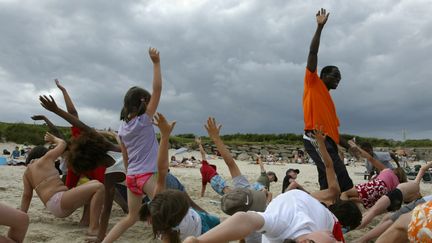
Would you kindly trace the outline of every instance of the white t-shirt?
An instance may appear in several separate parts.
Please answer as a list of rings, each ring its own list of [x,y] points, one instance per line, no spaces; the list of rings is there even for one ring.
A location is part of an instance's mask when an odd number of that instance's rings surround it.
[[[264,212],[256,212],[264,218],[264,225],[258,232],[263,233],[262,242],[282,242],[286,239],[294,239],[305,234],[317,231],[333,231],[335,220],[335,216],[323,205],[317,200],[305,192],[300,190],[291,190],[282,194],[281,194],[271,201]]]
[[[201,218],[197,212],[191,208],[190,207],[186,215],[182,220],[179,225],[180,235],[181,241],[185,240],[186,237],[191,236],[196,236],[196,237],[201,235],[202,227],[201,222]]]

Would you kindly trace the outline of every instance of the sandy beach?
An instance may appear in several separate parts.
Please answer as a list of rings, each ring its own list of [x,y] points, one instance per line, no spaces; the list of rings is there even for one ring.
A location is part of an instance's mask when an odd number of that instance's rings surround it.
[[[86,228],[78,225],[81,216],[82,210],[78,210],[69,217],[64,219],[57,219],[46,210],[43,204],[34,193],[29,212],[30,220],[30,225],[25,242],[84,242]],[[188,192],[197,203],[209,212],[222,217],[226,217],[219,207],[220,197],[208,185],[205,198],[200,198],[201,182],[199,167],[194,168],[172,168],[171,171],[185,186]],[[0,166],[0,202],[16,208],[20,205],[22,190],[22,175],[25,169],[23,166]],[[283,177],[287,168],[296,168],[301,170],[297,181],[304,185],[307,190],[312,191],[318,190],[317,175],[316,166],[309,164],[286,164],[284,165],[266,165],[267,171],[274,171],[277,175],[279,179],[277,183],[272,183],[270,189],[274,196],[280,195]],[[152,234],[151,227],[143,222],[139,222],[127,231],[117,242],[157,242],[152,239]],[[242,172],[252,183],[259,176],[259,166],[254,164],[250,164],[251,161],[236,161]],[[362,163],[355,164],[347,167],[350,175],[355,183],[365,182],[361,173],[365,170]],[[230,179],[229,172],[222,159],[209,159],[210,162],[216,164],[220,175],[227,179]],[[114,203],[110,223],[110,228],[124,216],[122,210]],[[367,229],[359,231],[354,231],[349,233],[345,236],[348,242],[361,236]],[[422,183],[421,188],[423,195],[427,195],[432,193],[432,185]],[[199,159],[199,154],[196,150],[189,153],[185,153],[177,156],[177,158],[194,156]],[[3,226],[0,226],[0,234],[4,235],[7,229]],[[378,218],[371,224],[374,225],[378,223]],[[170,154],[174,153],[174,150],[170,150]],[[13,143],[8,145],[13,147]],[[231,184],[231,180],[227,180]]]

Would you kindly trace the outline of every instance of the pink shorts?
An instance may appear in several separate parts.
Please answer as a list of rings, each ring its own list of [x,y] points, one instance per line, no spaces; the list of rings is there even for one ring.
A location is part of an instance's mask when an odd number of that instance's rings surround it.
[[[133,193],[140,196],[144,194],[143,191],[143,187],[147,182],[154,174],[153,172],[149,172],[149,173],[138,174],[132,175],[127,175],[126,178],[126,184],[129,190]]]
[[[46,205],[47,210],[51,212],[55,217],[62,218],[69,216],[72,212],[68,212],[62,209],[61,206],[61,201],[63,194],[65,191],[55,193],[47,202]]]

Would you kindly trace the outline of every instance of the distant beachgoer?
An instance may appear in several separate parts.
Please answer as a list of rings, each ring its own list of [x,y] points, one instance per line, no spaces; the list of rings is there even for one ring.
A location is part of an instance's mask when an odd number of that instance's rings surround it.
[[[252,184],[252,188],[253,188],[258,191],[259,191],[265,188],[266,190],[270,191],[270,183],[273,182],[277,182],[278,179],[276,175],[273,171],[270,171],[266,172],[262,161],[259,155],[255,155],[257,156],[257,160],[260,167],[261,173],[256,182]]]
[[[175,167],[179,166],[180,162],[178,161],[177,160],[175,156],[173,155],[172,157],[171,155],[170,166]]]
[[[77,209],[82,206],[88,204],[90,205],[90,222],[87,234],[91,236],[97,236],[99,229],[99,220],[103,204],[105,190],[103,184],[95,180],[86,183],[75,188],[69,190],[59,178],[59,174],[54,165],[55,160],[62,155],[66,147],[65,141],[46,132],[45,141],[55,145],[54,149],[48,150],[43,146],[37,146],[32,149],[26,161],[27,168],[23,176],[23,181],[24,187],[21,204],[21,210],[27,213],[33,196],[33,190],[35,190],[38,196],[47,208],[55,217],[62,218],[69,216]]]
[[[323,8],[316,16],[317,28],[310,45],[304,82],[303,104],[304,120],[305,125],[304,129],[305,133],[303,137],[304,146],[306,151],[316,164],[318,172],[319,178],[320,189],[326,189],[327,185],[324,165],[321,157],[313,143],[311,136],[316,123],[324,126],[326,135],[326,144],[327,150],[333,160],[340,187],[342,192],[349,190],[353,187],[353,183],[349,175],[343,162],[339,157],[337,143],[346,148],[350,147],[339,135],[339,121],[337,115],[335,106],[329,91],[337,88],[341,78],[340,70],[335,66],[327,66],[322,68],[320,76],[317,74],[318,52],[320,41],[321,33],[328,19],[328,15]]]
[[[263,237],[263,242],[298,242],[328,242],[343,241],[342,225],[350,225],[354,227],[360,223],[361,219],[361,213],[352,202],[344,202],[345,206],[345,210],[341,210],[341,204],[338,199],[340,191],[334,170],[331,158],[327,152],[325,146],[325,138],[323,132],[318,130],[314,133],[323,157],[329,187],[327,189],[309,194],[299,190],[292,190],[282,194],[277,197],[269,204],[264,212],[256,212],[247,208],[247,204],[242,206],[244,208],[243,212],[238,212],[221,223],[212,230],[198,237],[190,237],[186,239],[185,243],[212,242],[227,242],[241,239],[252,232],[257,231],[262,233]]]
[[[125,166],[127,169],[126,183],[128,188],[128,207],[129,211],[128,215],[120,220],[108,233],[103,242],[112,242],[118,239],[126,230],[137,222],[142,199],[145,193],[151,200],[154,196],[155,179],[157,170],[157,163],[158,143],[152,121],[153,116],[156,112],[160,99],[162,88],[162,81],[159,51],[154,48],[149,48],[149,55],[153,63],[153,91],[151,95],[147,90],[135,86],[129,89],[125,95],[124,102],[120,117],[122,121],[118,133],[121,141],[121,145]]]
[[[206,154],[204,149],[201,143],[201,139],[199,137],[195,139],[195,140],[199,147],[200,152],[202,160],[202,163],[200,169],[201,176],[202,178],[201,197],[204,197],[207,183],[210,183],[211,186],[216,193],[222,196],[227,192],[231,190],[226,183],[226,180],[220,176],[217,172],[217,168],[216,165],[208,163],[206,159]]]
[[[399,163],[398,159],[394,153],[390,152],[374,152],[371,144],[367,142],[365,142],[360,145],[361,148],[372,156],[379,161],[387,168],[392,169],[394,168],[391,162],[392,160],[396,163],[397,167],[401,167]],[[374,167],[370,161],[366,160],[365,166],[369,175],[369,179],[371,179],[374,174],[378,172],[376,168]]]
[[[13,151],[12,150],[11,158],[14,159],[18,159],[21,155],[20,151],[18,146],[17,145]]]
[[[283,180],[282,193],[283,193],[290,190],[297,189],[302,190],[308,192],[295,180],[297,179],[297,175],[301,172],[297,169],[293,169],[291,168],[286,171],[286,174]]]
[[[161,137],[159,150],[157,160],[157,166],[158,176],[154,192],[154,199],[148,204],[144,204],[140,210],[140,216],[141,220],[149,222],[152,226],[154,239],[160,239],[164,242],[179,242],[189,236],[198,236],[206,232],[220,223],[220,218],[209,214],[191,200],[187,193],[176,190],[166,190],[165,185],[165,178],[168,173],[169,164],[168,163],[168,154],[169,136],[175,126],[175,122],[169,123],[162,114],[158,113],[155,117],[156,123],[160,130]]]
[[[7,236],[0,236],[0,242],[12,242],[23,243],[29,224],[29,218],[26,213],[16,209],[0,203],[0,224],[5,226],[10,227],[8,231]]]

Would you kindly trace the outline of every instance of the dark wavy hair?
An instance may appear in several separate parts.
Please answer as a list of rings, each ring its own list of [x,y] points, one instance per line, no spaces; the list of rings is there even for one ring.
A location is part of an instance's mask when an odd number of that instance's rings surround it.
[[[45,146],[41,145],[39,145],[31,149],[26,159],[25,164],[28,165],[31,161],[31,160],[40,158],[45,155],[48,151],[48,150]]]
[[[180,243],[180,231],[172,229],[177,226],[178,226],[185,216],[191,206],[187,193],[176,190],[168,189],[156,195],[148,206],[148,212],[151,216],[153,233],[155,240],[158,236],[163,235],[169,237],[169,242],[174,243]]]
[[[111,145],[103,136],[99,134],[95,131],[85,132],[76,138],[72,138],[69,148],[69,152],[67,155],[67,160],[69,165],[75,172],[80,173],[92,170],[100,166],[109,166],[112,164],[107,164],[107,161],[111,158],[106,154]]]
[[[339,200],[334,204],[329,206],[328,208],[337,218],[344,228],[345,227],[349,227],[350,231],[356,228],[361,224],[362,218],[362,214],[360,210],[356,204],[354,202],[346,200]]]
[[[146,90],[142,88],[135,86],[131,88],[130,88],[125,95],[124,100],[124,105],[121,111],[120,118],[120,120],[129,121],[129,116],[132,114],[139,116],[145,113],[147,104],[149,103],[151,96],[151,94]]]

